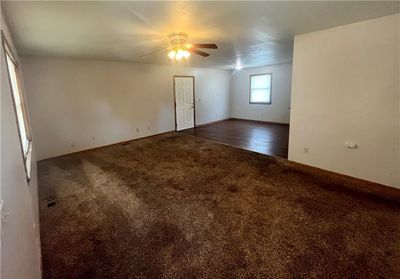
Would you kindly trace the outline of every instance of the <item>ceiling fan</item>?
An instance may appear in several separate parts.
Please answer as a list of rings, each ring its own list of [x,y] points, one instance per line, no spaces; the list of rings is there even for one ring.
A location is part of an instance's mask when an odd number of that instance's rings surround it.
[[[217,45],[212,43],[208,43],[196,44],[188,42],[188,34],[181,32],[176,32],[168,35],[170,42],[170,50],[168,54],[168,57],[173,60],[178,60],[185,59],[189,57],[191,53],[199,55],[207,58],[210,54],[198,49],[218,49]]]

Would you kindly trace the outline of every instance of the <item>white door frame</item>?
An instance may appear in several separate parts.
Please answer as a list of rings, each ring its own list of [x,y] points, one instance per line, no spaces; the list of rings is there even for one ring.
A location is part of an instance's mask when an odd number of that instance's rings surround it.
[[[174,102],[174,106],[175,124],[175,131],[177,131],[177,122],[176,99],[175,82],[175,78],[183,77],[192,78],[193,80],[193,111],[194,129],[196,126],[196,110],[195,91],[195,78],[194,76],[178,75],[174,75],[173,78],[173,86]]]

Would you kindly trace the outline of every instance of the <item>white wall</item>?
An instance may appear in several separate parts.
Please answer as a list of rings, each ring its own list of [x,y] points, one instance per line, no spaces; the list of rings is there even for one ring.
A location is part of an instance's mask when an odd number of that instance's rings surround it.
[[[174,130],[175,124],[173,90],[173,75],[195,75],[196,113],[196,125],[229,118],[229,81],[230,75],[228,71],[199,68],[178,67],[77,59],[63,59],[36,57],[22,57],[22,61],[26,85],[28,89],[28,104],[32,117],[33,135],[37,142],[38,160],[58,155]]]
[[[233,71],[232,73],[231,90],[231,116],[234,118],[257,120],[282,123],[289,123],[290,119],[290,111],[288,107],[290,106],[291,92],[292,64],[283,64],[268,66],[247,69],[243,69],[239,71]],[[270,105],[264,104],[249,104],[250,74],[272,73],[272,102]]]
[[[399,37],[400,15],[393,15],[298,36],[295,37],[293,67],[291,125],[290,130],[289,159],[295,161],[391,186],[400,187],[399,139],[400,123],[399,97],[400,92],[399,83]],[[346,140],[353,140],[360,146],[355,150],[348,149],[343,145]],[[309,147],[309,153],[304,152],[305,147]]]
[[[4,203],[3,215],[8,212],[8,221],[2,224],[1,229],[1,266],[0,277],[4,279],[9,279],[17,278],[26,279],[41,278],[41,269],[38,202],[36,156],[35,141],[33,142],[32,171],[31,182],[27,183],[22,154],[21,152],[11,92],[7,73],[3,47],[1,47],[1,165],[1,173],[0,196]],[[5,33],[8,41],[16,53],[2,15],[1,24],[1,28]]]

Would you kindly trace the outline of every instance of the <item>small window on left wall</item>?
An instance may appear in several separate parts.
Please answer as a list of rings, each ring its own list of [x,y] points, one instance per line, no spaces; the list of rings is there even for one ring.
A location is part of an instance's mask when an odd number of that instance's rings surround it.
[[[31,172],[31,162],[32,144],[28,120],[23,96],[21,89],[21,84],[18,65],[14,56],[7,42],[3,33],[2,32],[2,37],[3,47],[5,55],[5,60],[7,67],[8,76],[11,89],[18,131],[25,169],[28,181],[30,180]]]

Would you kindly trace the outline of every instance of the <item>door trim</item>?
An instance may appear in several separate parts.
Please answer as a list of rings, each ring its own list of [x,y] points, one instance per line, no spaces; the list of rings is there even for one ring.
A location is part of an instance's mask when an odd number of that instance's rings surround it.
[[[192,78],[193,80],[193,111],[194,129],[196,126],[196,109],[195,90],[195,78],[194,76],[180,75],[174,75],[173,78],[173,89],[174,107],[175,126],[175,131],[177,131],[177,124],[176,105],[176,101],[175,82],[175,78],[183,77]]]

